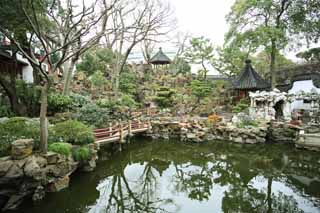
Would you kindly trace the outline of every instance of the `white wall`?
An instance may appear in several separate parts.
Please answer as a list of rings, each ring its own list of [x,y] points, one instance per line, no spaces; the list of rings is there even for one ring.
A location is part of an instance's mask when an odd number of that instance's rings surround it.
[[[34,82],[33,73],[33,69],[29,62],[26,58],[24,58],[19,54],[17,54],[17,59],[24,62],[28,64],[29,65],[23,66],[22,71],[22,79],[27,83],[32,83]]]
[[[287,93],[292,94],[296,94],[302,91],[306,93],[310,93],[312,89],[314,89],[319,93],[320,93],[320,89],[316,87],[315,86],[312,81],[313,80],[305,80],[301,81],[297,81],[293,83],[293,85],[292,89]],[[291,107],[292,110],[297,109],[303,109],[307,110],[311,109],[311,104],[305,103],[303,103],[303,100],[294,100],[296,101],[292,102]]]

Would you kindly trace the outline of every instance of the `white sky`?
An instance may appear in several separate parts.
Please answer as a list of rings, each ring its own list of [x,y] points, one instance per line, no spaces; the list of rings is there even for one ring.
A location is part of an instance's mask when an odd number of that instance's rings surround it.
[[[225,17],[229,12],[235,0],[173,0],[169,0],[175,9],[178,22],[178,26],[181,31],[185,32],[189,32],[195,36],[203,36],[210,39],[214,45],[223,45],[224,35],[228,29],[226,22]]]

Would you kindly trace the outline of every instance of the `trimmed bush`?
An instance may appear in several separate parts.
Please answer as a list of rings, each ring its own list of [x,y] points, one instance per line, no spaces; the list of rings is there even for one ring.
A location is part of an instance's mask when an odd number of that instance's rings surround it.
[[[72,100],[72,107],[73,109],[80,108],[84,106],[89,103],[90,103],[90,98],[86,96],[81,95],[76,93],[72,93],[71,92],[70,97]]]
[[[84,124],[78,121],[73,120],[69,120],[64,122],[58,123],[51,129],[52,131],[53,136],[52,137],[59,141],[67,142],[68,143],[80,145],[89,144],[94,142],[94,138],[93,134],[92,129],[87,126]]]
[[[73,152],[73,158],[77,161],[81,162],[85,162],[89,160],[90,160],[91,156],[91,155],[90,151],[88,147],[80,147],[76,148]]]
[[[99,107],[98,105],[94,104],[88,104],[84,106],[78,111],[76,118],[78,118],[76,119],[86,124],[87,125],[98,127],[102,127],[106,125],[110,120],[110,113],[109,109]]]
[[[249,100],[247,99],[241,99],[237,105],[233,107],[232,111],[235,113],[239,113],[244,111],[248,109],[249,107]]]
[[[57,153],[65,156],[69,156],[71,155],[72,145],[67,143],[58,142],[56,143],[49,144],[48,149],[49,151]]]
[[[36,147],[39,143],[40,137],[40,128],[39,123],[23,117],[12,117],[2,123],[0,123],[0,156],[8,155],[10,151],[11,143],[16,140],[19,139],[34,139]]]
[[[63,95],[58,93],[51,93],[53,94],[49,94],[48,99],[48,111],[52,113],[53,114],[60,112],[64,112],[71,108],[72,103],[72,99],[68,96]]]

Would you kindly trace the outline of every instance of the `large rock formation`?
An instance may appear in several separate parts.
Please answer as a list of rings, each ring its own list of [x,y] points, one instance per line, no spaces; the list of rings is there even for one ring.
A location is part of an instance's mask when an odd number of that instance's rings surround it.
[[[5,210],[15,209],[21,204],[25,197],[32,197],[33,200],[39,200],[43,198],[46,192],[56,192],[69,186],[69,176],[80,166],[79,162],[74,161],[71,156],[67,157],[57,153],[49,152],[45,155],[33,153],[33,140],[27,139],[22,140],[13,141],[11,156],[0,158],[0,209]],[[84,170],[87,171],[92,171],[95,166],[95,160],[97,160],[97,151],[95,150],[95,146],[90,146],[91,152],[93,156]]]

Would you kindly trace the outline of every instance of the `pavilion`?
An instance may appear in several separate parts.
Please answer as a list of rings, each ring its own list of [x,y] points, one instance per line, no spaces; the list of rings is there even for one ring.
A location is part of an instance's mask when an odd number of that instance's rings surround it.
[[[245,67],[243,70],[236,79],[232,82],[233,88],[236,92],[237,90],[237,95],[238,99],[241,99],[245,97],[248,97],[250,91],[251,92],[252,92],[260,90],[268,90],[271,88],[270,83],[263,79],[253,68],[251,64],[251,60],[247,59],[245,62]]]
[[[159,51],[150,59],[150,63],[155,66],[158,67],[156,66],[162,65],[160,66],[171,64],[171,61],[169,57],[163,53],[162,48],[159,48]]]

